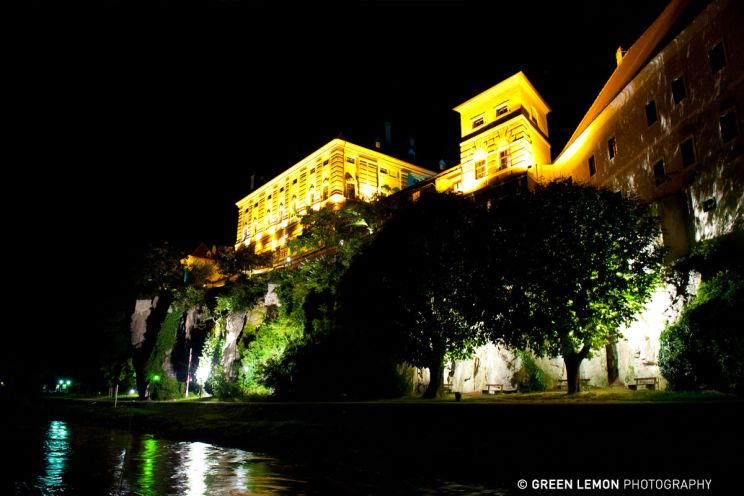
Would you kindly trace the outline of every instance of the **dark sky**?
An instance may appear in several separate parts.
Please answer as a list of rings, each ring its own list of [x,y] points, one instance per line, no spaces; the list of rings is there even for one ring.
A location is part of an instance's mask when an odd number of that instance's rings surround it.
[[[190,249],[200,242],[230,244],[235,240],[236,201],[248,193],[251,174],[272,177],[341,133],[353,142],[370,147],[390,120],[394,146],[416,138],[417,164],[435,169],[440,159],[456,165],[458,154],[458,118],[451,108],[522,69],[552,108],[548,123],[555,157],[614,68],[614,49],[631,44],[666,5],[666,1],[537,2],[533,1],[453,2],[402,2],[281,3],[273,6],[224,2],[189,3],[181,7],[142,4],[6,7],[3,12],[3,97],[5,196],[2,209],[12,236],[6,240],[7,255],[22,300],[41,287],[50,300],[38,310],[58,333],[79,335],[81,341],[96,330],[67,323],[65,313],[100,307],[108,295],[114,299],[132,257],[148,241],[169,240]]]

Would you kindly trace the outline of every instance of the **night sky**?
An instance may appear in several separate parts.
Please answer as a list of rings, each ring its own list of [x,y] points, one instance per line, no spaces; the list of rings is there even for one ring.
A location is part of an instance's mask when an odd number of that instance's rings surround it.
[[[22,338],[12,345],[23,348],[26,337],[40,334],[46,368],[82,368],[97,333],[97,319],[84,319],[86,313],[98,315],[122,294],[130,262],[148,242],[167,240],[188,250],[200,242],[230,244],[234,241],[237,213],[234,203],[249,193],[250,175],[272,177],[339,135],[368,148],[384,133],[384,122],[391,122],[393,149],[404,150],[410,137],[416,140],[417,164],[434,170],[441,159],[451,166],[458,162],[459,117],[450,109],[522,69],[552,108],[548,123],[554,157],[559,152],[615,66],[615,50],[620,44],[627,48],[663,9],[665,0],[581,2],[350,2],[307,5],[285,2],[273,7],[220,2],[188,3],[186,7],[132,5],[4,7],[3,63],[4,221],[10,233],[4,247],[19,315],[6,326]]]

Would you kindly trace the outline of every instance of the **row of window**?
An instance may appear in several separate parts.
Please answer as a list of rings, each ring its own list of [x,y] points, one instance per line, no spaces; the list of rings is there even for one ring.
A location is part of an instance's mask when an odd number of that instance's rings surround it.
[[[719,131],[722,144],[726,144],[735,139],[739,134],[736,110],[733,107],[721,115],[719,119]],[[690,137],[680,143],[679,148],[684,168],[693,165],[696,161],[696,154],[693,139]],[[608,158],[612,161],[617,154],[617,142],[615,136],[609,138],[607,143],[608,149]],[[597,170],[595,156],[593,155],[588,158],[588,167],[590,177],[595,175]],[[657,167],[655,164],[654,169],[654,175],[658,178]],[[658,168],[658,170],[663,170],[663,160],[662,163]]]
[[[475,162],[475,179],[481,179],[486,177],[488,172],[487,163],[486,159],[482,159]],[[498,157],[499,155],[498,164],[498,170],[504,170],[510,166],[510,154],[508,149],[499,151]]]
[[[509,111],[508,102],[497,105],[495,111],[495,118],[497,119],[502,116],[507,114]],[[484,115],[480,115],[475,117],[471,121],[471,129],[475,129],[485,124],[485,119]],[[537,113],[534,107],[530,107],[530,119],[537,125]]]

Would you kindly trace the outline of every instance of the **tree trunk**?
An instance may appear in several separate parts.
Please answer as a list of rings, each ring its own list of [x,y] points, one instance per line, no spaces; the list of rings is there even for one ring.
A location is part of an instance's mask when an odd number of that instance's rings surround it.
[[[617,350],[616,343],[614,342],[606,345],[607,373],[608,385],[611,386],[617,382],[619,377],[619,367]]]
[[[574,394],[581,391],[580,368],[581,363],[588,354],[589,349],[586,345],[577,353],[575,353],[564,355],[564,362],[566,366],[567,378],[568,394]]]
[[[441,356],[434,359],[433,360],[429,367],[430,375],[430,381],[422,397],[426,399],[432,399],[438,396],[443,396],[443,390],[442,385],[444,358]]]

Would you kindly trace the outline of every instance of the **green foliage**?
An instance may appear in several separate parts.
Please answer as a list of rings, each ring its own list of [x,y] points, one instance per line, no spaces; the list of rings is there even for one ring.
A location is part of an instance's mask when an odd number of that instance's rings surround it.
[[[173,291],[183,285],[183,268],[179,262],[184,255],[182,251],[176,249],[167,242],[150,246],[143,258],[137,271],[136,282],[139,293],[143,296],[154,296],[163,292]]]
[[[265,277],[255,277],[240,279],[225,286],[226,292],[216,297],[216,304],[214,312],[217,315],[225,315],[229,313],[234,313],[246,311],[253,307],[257,302],[260,297],[264,295],[267,286]]]
[[[189,286],[178,289],[175,293],[173,305],[174,310],[177,308],[185,310],[197,307],[202,307],[206,308],[206,293],[205,289],[193,286]]]
[[[280,357],[291,342],[298,339],[302,336],[302,323],[285,316],[281,316],[271,321],[265,322],[252,333],[246,333],[243,341],[247,343],[242,346],[241,359],[241,368],[239,372],[240,383],[243,393],[247,395],[256,394],[266,394],[271,391],[264,385],[265,378],[262,373],[267,363]]]
[[[343,283],[339,311],[340,325],[357,334],[357,339],[371,339],[377,342],[374,347],[390,347],[385,353],[415,366],[428,367],[435,362],[441,363],[446,353],[455,358],[469,355],[482,340],[479,333],[480,309],[474,305],[475,283],[482,260],[479,239],[479,211],[468,200],[452,195],[431,194],[402,209],[382,227],[381,231],[353,266]]]
[[[176,342],[178,330],[181,322],[183,311],[179,306],[174,305],[171,312],[167,314],[158,333],[154,347],[144,367],[144,372],[149,381],[150,395],[153,399],[170,399],[175,398],[178,394],[178,383],[166,373],[163,366],[166,356],[171,353]],[[156,376],[160,377],[159,381],[151,380]]]
[[[531,353],[527,351],[518,350],[517,353],[522,365],[521,369],[515,373],[512,380],[512,384],[519,387],[526,387],[528,391],[544,391],[546,387],[545,382],[545,376],[543,370],[539,368]]]
[[[718,274],[701,285],[695,298],[683,310],[678,320],[663,331],[660,338],[659,366],[671,389],[684,390],[707,388],[742,391],[744,387],[744,344],[739,313],[744,305],[744,278],[741,272],[725,271]]]
[[[238,249],[234,250],[230,248],[222,250],[218,250],[214,255],[214,259],[219,269],[220,274],[225,277],[240,276],[244,276],[253,269],[270,266],[271,262],[271,253],[267,253],[256,254],[254,245],[246,246],[241,245]]]
[[[619,328],[632,322],[636,314],[642,310],[660,281],[664,251],[660,244],[660,227],[649,206],[607,190],[573,184],[564,180],[537,187],[534,193],[513,198],[495,213],[498,223],[509,236],[510,249],[516,256],[514,263],[520,269],[511,274],[514,280],[508,281],[515,297],[513,308],[518,310],[508,320],[518,333],[510,336],[513,345],[543,355],[584,358],[591,349],[597,349],[615,341],[620,337]]]

